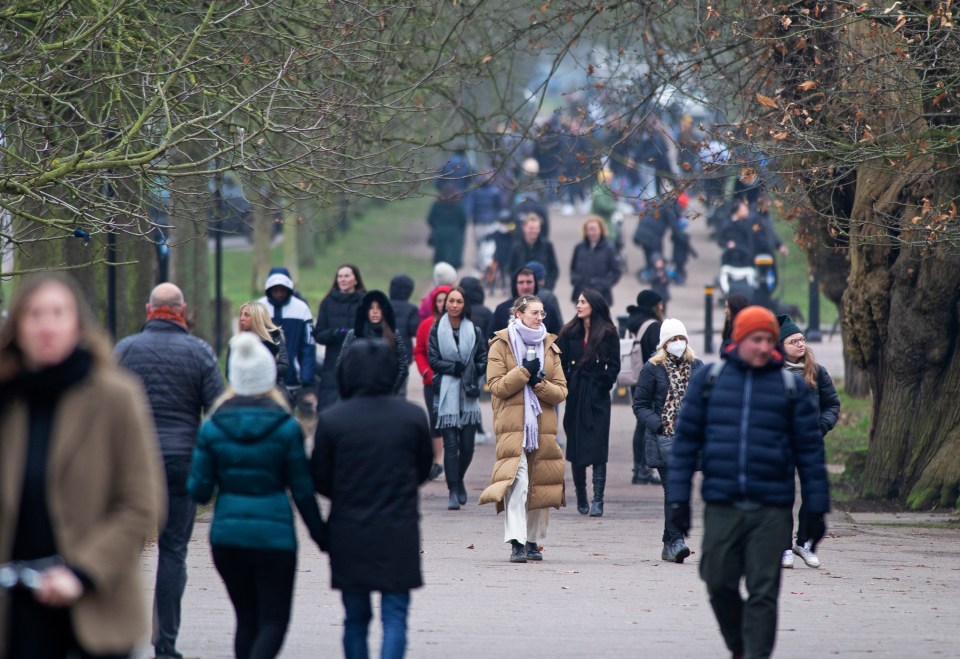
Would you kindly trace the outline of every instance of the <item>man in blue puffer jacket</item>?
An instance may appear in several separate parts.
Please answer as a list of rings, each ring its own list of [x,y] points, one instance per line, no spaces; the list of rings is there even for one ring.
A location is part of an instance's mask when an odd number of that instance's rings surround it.
[[[775,642],[782,551],[790,542],[795,491],[794,471],[799,473],[803,500],[807,504],[810,538],[814,546],[825,534],[824,514],[829,512],[829,489],[816,406],[810,390],[795,374],[783,371],[783,357],[775,350],[778,334],[777,319],[765,308],[754,306],[742,310],[734,321],[733,342],[728,348],[723,369],[703,368],[692,378],[679,416],[669,471],[669,499],[674,523],[686,536],[690,529],[691,481],[698,457],[702,455],[703,480],[701,492],[706,504],[700,576],[705,581],[712,606],[726,644],[734,656],[756,659],[770,656]],[[742,576],[746,578],[747,599],[744,603],[738,590]]]

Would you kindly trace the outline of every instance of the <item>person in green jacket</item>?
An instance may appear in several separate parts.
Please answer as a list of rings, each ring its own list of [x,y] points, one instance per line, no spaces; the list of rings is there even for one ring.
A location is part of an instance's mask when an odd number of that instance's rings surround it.
[[[280,651],[289,622],[295,574],[297,545],[293,514],[287,496],[288,489],[312,537],[319,547],[325,548],[325,526],[315,497],[301,429],[276,387],[276,362],[255,334],[243,331],[230,341],[229,373],[231,386],[200,429],[187,485],[190,496],[200,504],[209,502],[216,491],[217,495],[210,535],[214,564],[223,580],[236,613],[235,655],[238,659],[275,657]]]

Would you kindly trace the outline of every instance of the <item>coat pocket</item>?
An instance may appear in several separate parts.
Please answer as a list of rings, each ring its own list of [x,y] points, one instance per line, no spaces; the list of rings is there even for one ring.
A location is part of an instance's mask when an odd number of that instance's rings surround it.
[[[648,467],[666,467],[669,463],[670,456],[674,440],[673,436],[667,436],[647,431],[645,438],[645,454]]]

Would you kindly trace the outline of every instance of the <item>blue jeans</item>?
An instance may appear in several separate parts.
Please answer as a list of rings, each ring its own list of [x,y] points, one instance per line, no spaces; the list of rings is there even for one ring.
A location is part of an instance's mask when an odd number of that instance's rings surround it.
[[[345,610],[343,645],[346,659],[365,659],[369,658],[367,637],[369,624],[372,618],[371,592],[342,592],[342,599]],[[406,622],[410,599],[409,591],[381,593],[381,616],[383,628],[383,640],[380,659],[400,659],[404,656],[406,647]]]
[[[164,456],[168,495],[168,506],[166,523],[158,538],[159,557],[155,591],[153,644],[157,655],[177,655],[175,648],[181,620],[181,601],[187,581],[186,559],[188,546],[192,533],[197,505],[187,495],[186,482],[190,470],[191,456],[187,455]]]

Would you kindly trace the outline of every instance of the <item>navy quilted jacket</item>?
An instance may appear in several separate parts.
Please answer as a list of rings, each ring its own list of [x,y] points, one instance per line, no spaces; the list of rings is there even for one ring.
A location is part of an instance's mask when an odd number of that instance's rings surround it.
[[[829,490],[816,404],[811,389],[795,374],[797,397],[791,401],[787,397],[781,371],[783,363],[778,354],[765,367],[750,368],[733,349],[728,354],[728,362],[714,386],[709,401],[703,398],[703,388],[712,368],[702,368],[692,377],[679,417],[670,463],[668,490],[668,502],[690,502],[691,478],[702,450],[703,480],[701,494],[705,502],[726,504],[745,501],[778,507],[793,507],[795,495],[795,471],[799,472],[803,501],[811,513],[829,512]]]
[[[203,412],[208,411],[224,390],[223,382],[213,350],[206,342],[189,334],[183,327],[164,319],[154,319],[147,322],[140,333],[125,337],[116,345],[115,354],[120,365],[138,376],[145,386],[163,455],[191,455]]]

